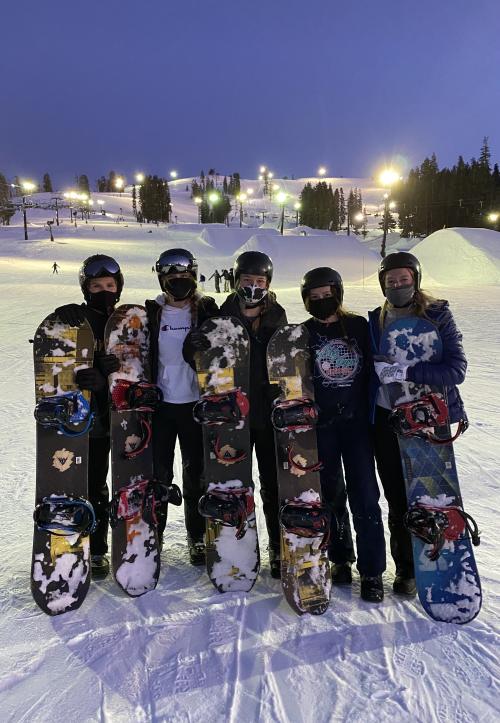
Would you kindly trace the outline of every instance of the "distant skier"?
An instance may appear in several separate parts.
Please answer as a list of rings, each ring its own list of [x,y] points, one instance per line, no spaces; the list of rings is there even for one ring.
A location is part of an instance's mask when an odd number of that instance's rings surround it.
[[[363,317],[346,311],[343,306],[343,283],[339,273],[330,267],[319,267],[306,272],[301,283],[301,292],[305,307],[311,316],[303,325],[309,330],[315,397],[319,410],[319,420],[317,428],[318,456],[323,465],[320,475],[323,500],[330,510],[332,523],[328,554],[333,563],[332,582],[339,584],[352,582],[351,565],[354,555],[348,512],[346,503],[348,498],[356,532],[358,567],[361,579],[361,599],[372,602],[382,602],[384,595],[382,576],[386,566],[385,543],[381,512],[378,501],[380,495],[376,477],[370,426],[368,416],[368,394],[369,380],[373,370],[367,320]],[[346,484],[341,473],[341,459],[345,472]]]
[[[229,273],[229,279],[230,289],[233,290],[234,290],[235,287],[234,270],[232,267],[229,270],[228,275]]]
[[[209,278],[209,280],[214,279],[214,285],[216,293],[220,293],[220,283],[221,275],[216,268],[214,272]]]
[[[56,263],[58,262],[54,262],[52,266],[52,273],[54,274],[58,274],[58,269],[62,268]]]
[[[435,299],[421,289],[421,265],[415,256],[405,251],[388,254],[382,261],[379,268],[379,280],[385,299],[384,305],[368,313],[374,355],[378,354],[378,346],[382,328],[395,321],[407,317],[423,317],[436,325],[443,343],[442,362],[421,361],[410,368],[397,363],[375,362],[378,383],[372,390],[372,418],[374,422],[374,439],[377,468],[389,509],[389,524],[391,551],[396,567],[396,574],[393,586],[394,593],[402,595],[416,595],[416,588],[411,537],[403,521],[408,508],[398,440],[388,420],[391,409],[388,392],[385,385],[394,381],[404,381],[445,387],[451,423],[467,419],[462,400],[456,385],[461,384],[465,378],[467,363],[462,343],[462,335],[456,325],[447,301]]]
[[[200,273],[199,279],[199,283],[201,291],[205,292],[205,283],[206,279],[205,275],[201,274]]]
[[[230,291],[229,278],[229,273],[227,269],[223,269],[222,274],[222,276],[224,280],[224,285],[223,289],[224,293],[228,293]]]
[[[92,328],[96,347],[93,367],[79,370],[75,377],[80,389],[92,391],[92,408],[95,413],[95,421],[90,432],[88,470],[89,499],[93,506],[97,521],[97,529],[90,535],[91,569],[93,579],[102,579],[109,574],[109,560],[106,555],[107,551],[109,490],[106,482],[109,465],[110,439],[110,429],[108,383],[107,376],[119,369],[119,360],[112,354],[106,354],[103,348],[104,332],[106,322],[120,298],[124,282],[119,264],[110,256],[98,254],[91,256],[84,261],[79,273],[80,286],[86,303],[80,305],[73,303],[56,308],[54,313],[65,323],[76,327],[86,318]]]

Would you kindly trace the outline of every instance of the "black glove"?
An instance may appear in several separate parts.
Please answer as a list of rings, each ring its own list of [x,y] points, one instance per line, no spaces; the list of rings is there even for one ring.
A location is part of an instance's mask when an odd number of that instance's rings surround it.
[[[107,354],[102,351],[97,351],[94,356],[94,364],[104,377],[108,377],[111,373],[116,372],[120,369],[120,362],[118,358],[113,354]]]
[[[106,387],[107,383],[106,379],[97,368],[93,367],[94,368],[81,369],[76,372],[75,379],[81,390],[89,390],[93,392],[98,392],[102,390]]]
[[[206,350],[210,348],[210,342],[205,334],[198,329],[194,329],[188,333],[184,341],[183,348],[183,356],[188,361],[192,361],[196,352]]]
[[[67,304],[55,309],[54,313],[62,322],[71,326],[80,326],[86,318],[84,305],[72,304]]]

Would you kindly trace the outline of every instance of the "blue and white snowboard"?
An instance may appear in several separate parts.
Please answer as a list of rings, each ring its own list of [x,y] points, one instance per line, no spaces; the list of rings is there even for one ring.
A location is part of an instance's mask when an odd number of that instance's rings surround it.
[[[437,557],[433,560],[433,545],[412,534],[412,539],[417,590],[420,600],[427,614],[434,620],[462,624],[469,622],[477,616],[481,607],[481,587],[472,547],[472,540],[465,525],[455,539],[445,539]],[[452,443],[435,444],[421,437],[398,435],[409,509],[416,505],[441,510],[451,518],[454,514],[449,508],[463,509]],[[442,342],[437,328],[428,320],[416,317],[396,320],[383,331],[380,344],[379,354],[403,365],[412,366],[421,361],[439,362],[442,355]],[[443,393],[442,389],[408,382],[387,384],[393,408],[403,403],[418,399],[431,392]],[[449,421],[445,426],[433,429],[437,436],[444,435],[447,439],[450,435]]]

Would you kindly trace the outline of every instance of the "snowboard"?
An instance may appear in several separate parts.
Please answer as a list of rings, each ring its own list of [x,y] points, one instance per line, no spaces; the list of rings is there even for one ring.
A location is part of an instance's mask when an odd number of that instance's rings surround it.
[[[254,499],[254,486],[252,478],[252,457],[250,440],[248,391],[249,385],[249,359],[250,343],[246,329],[238,319],[228,316],[207,319],[200,328],[210,342],[210,348],[196,353],[195,358],[200,397],[193,410],[195,418],[203,427],[205,493],[199,502],[199,511],[206,519],[206,565],[209,578],[219,592],[248,591],[253,587],[258,574],[260,562]]]
[[[393,420],[399,431],[398,438],[408,502],[407,524],[412,533],[416,524],[423,537],[412,534],[412,540],[417,591],[423,608],[430,617],[438,621],[462,624],[469,622],[477,616],[481,607],[481,586],[473,552],[473,544],[479,544],[479,537],[467,525],[463,515],[463,506],[452,443],[449,420],[444,389],[407,382],[387,384],[390,399],[394,409]],[[383,331],[380,344],[380,355],[392,361],[411,366],[421,361],[439,362],[442,355],[442,342],[437,328],[428,320],[416,316],[395,321]],[[434,422],[435,426],[423,427],[417,430],[421,436],[408,436],[403,433],[409,429],[415,433],[415,425],[430,425]]]
[[[327,549],[329,530],[328,515],[322,504],[315,424],[317,417],[311,368],[308,330],[302,325],[287,325],[277,330],[270,339],[267,350],[269,382],[279,386],[279,396],[275,399],[272,418],[274,428],[280,508],[281,562],[281,579],[285,598],[297,614],[309,613],[315,615],[323,614],[329,606],[331,578]]]
[[[88,434],[92,421],[90,410],[90,392],[80,392],[74,378],[75,372],[93,365],[94,342],[92,330],[86,321],[76,328],[63,323],[52,313],[41,323],[36,332],[33,341],[36,408],[36,486],[31,583],[32,596],[39,607],[49,615],[61,614],[80,607],[88,591],[91,579],[89,535],[95,523],[94,513],[87,499],[88,493],[87,473],[88,467]]]
[[[158,488],[153,476],[153,456],[151,439],[153,403],[148,399],[150,391],[156,397],[154,386],[149,384],[149,332],[146,313],[144,306],[127,304],[117,307],[107,322],[105,330],[105,353],[112,353],[119,359],[120,369],[108,376],[111,399],[111,453],[112,497],[110,507],[110,518],[112,541],[112,567],[114,578],[121,589],[131,597],[143,595],[156,587],[160,572],[160,550],[157,530]],[[141,402],[143,394],[146,398]]]

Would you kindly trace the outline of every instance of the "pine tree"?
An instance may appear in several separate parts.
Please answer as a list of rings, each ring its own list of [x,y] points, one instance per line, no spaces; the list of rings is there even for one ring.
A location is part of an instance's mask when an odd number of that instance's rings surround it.
[[[339,230],[343,227],[346,220],[346,206],[345,201],[344,192],[342,187],[340,187],[339,192]]]
[[[15,214],[15,207],[10,200],[10,188],[4,175],[0,172],[0,223],[3,225],[9,225],[11,217]]]
[[[53,193],[52,183],[50,177],[49,173],[45,173],[43,177],[43,181],[42,188],[43,192],[52,193]]]
[[[83,174],[79,176],[78,181],[78,187],[81,191],[86,193],[90,196],[90,188],[89,181],[87,175]]]

